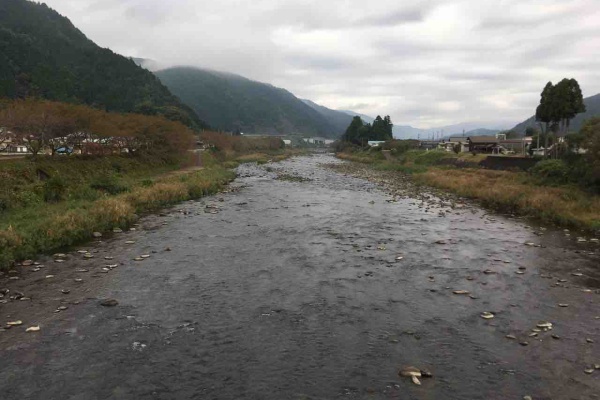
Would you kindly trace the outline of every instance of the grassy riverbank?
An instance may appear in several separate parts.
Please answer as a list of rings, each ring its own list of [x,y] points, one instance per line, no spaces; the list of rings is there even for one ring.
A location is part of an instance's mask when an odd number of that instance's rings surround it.
[[[497,211],[513,213],[530,217],[561,226],[596,231],[600,230],[600,196],[588,192],[577,186],[550,182],[533,173],[521,172],[488,170],[475,167],[482,157],[469,154],[456,155],[452,153],[437,151],[428,152],[412,150],[403,154],[386,158],[381,151],[345,153],[336,154],[339,158],[365,164],[377,170],[394,171],[410,175],[415,183],[445,190],[464,197],[478,200],[484,206]],[[463,164],[461,169],[451,165],[456,162]]]
[[[0,200],[0,269],[8,267],[15,261],[32,258],[41,253],[47,253],[91,239],[94,232],[105,232],[117,228],[127,228],[143,213],[154,211],[179,202],[198,198],[218,192],[235,177],[234,167],[244,162],[258,162],[279,161],[295,153],[281,149],[266,149],[249,154],[230,153],[225,156],[218,150],[204,152],[202,156],[202,168],[185,169],[185,163],[151,158],[120,156],[92,157],[40,157],[36,160],[30,159],[13,160],[0,163],[0,177],[3,182]]]

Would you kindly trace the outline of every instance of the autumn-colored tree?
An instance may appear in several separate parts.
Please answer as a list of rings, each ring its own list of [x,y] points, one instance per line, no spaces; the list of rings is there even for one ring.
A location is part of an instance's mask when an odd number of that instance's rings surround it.
[[[18,141],[27,147],[34,156],[43,151],[47,151],[54,155],[61,149],[68,153],[78,150],[83,154],[107,154],[127,152],[132,155],[142,152],[166,155],[181,155],[193,146],[194,138],[192,131],[180,122],[171,121],[159,115],[151,116],[136,114],[128,114],[110,113],[85,106],[32,99],[26,99],[4,103],[0,113],[0,127],[4,127],[2,132],[10,130],[14,133]]]
[[[14,133],[16,142],[26,146],[29,151],[35,156],[44,149],[47,144],[48,138],[48,127],[51,122],[51,116],[48,112],[47,103],[28,99],[30,100],[18,100],[6,107],[0,114],[0,125],[10,130]]]

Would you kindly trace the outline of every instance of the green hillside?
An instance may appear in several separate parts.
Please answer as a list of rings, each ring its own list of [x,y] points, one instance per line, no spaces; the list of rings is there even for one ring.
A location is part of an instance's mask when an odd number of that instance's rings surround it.
[[[148,114],[161,114],[173,120],[179,120],[194,128],[206,126],[189,108],[184,105],[150,72],[138,66],[130,59],[116,54],[110,50],[101,48],[92,42],[67,19],[45,5],[24,0],[0,0],[0,96],[13,98],[20,97],[36,96],[59,101],[83,103],[110,111],[137,112]]]
[[[587,111],[584,113],[578,115],[571,121],[569,130],[574,132],[579,131],[583,124],[586,120],[591,118],[600,116],[600,94],[598,94],[584,99],[584,103],[586,106]],[[535,120],[535,116],[533,116],[514,127],[513,130],[523,135],[528,127],[533,127],[538,129],[538,125]]]
[[[307,105],[316,111],[329,121],[330,124],[335,128],[337,132],[344,133],[352,121],[352,116],[344,112],[330,109],[313,102],[312,100],[303,99],[302,101]]]
[[[253,134],[295,134],[316,135],[328,137],[338,137],[343,131],[334,126],[322,115],[285,90],[266,84],[250,80],[240,76],[190,67],[176,67],[156,72],[156,74],[168,88],[195,111],[199,117],[205,120],[211,125],[220,129]]]

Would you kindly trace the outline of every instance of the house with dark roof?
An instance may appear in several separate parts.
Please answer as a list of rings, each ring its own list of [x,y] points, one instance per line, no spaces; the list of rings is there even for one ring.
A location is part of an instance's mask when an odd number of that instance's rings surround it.
[[[456,147],[458,146],[459,151],[457,152],[461,153],[468,152],[469,150],[469,146],[468,137],[462,136],[456,136],[454,137],[450,137],[444,144],[447,151],[455,151]]]
[[[504,150],[505,152],[509,152],[517,154],[523,154],[521,155],[527,154],[532,144],[533,138],[531,137],[522,137],[524,138],[505,139],[499,141],[499,146],[500,150]]]
[[[469,146],[469,152],[482,153],[493,153],[495,148],[499,143],[499,139],[493,136],[471,136],[467,138]]]

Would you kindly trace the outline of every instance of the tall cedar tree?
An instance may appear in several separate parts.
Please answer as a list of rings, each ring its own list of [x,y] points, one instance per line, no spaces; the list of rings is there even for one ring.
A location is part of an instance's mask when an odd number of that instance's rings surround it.
[[[359,145],[364,146],[369,141],[385,141],[393,139],[393,125],[390,116],[382,117],[378,115],[373,122],[373,124],[365,124],[360,117],[356,116],[353,119],[342,138],[343,141],[347,141]]]
[[[578,114],[586,111],[581,90],[578,82],[574,79],[567,79],[565,78],[556,85],[551,82],[547,83],[541,94],[541,99],[536,111],[536,119],[539,123],[545,138],[545,156],[548,146],[548,138],[551,125],[557,127],[565,134],[569,132],[568,130],[571,120]]]

